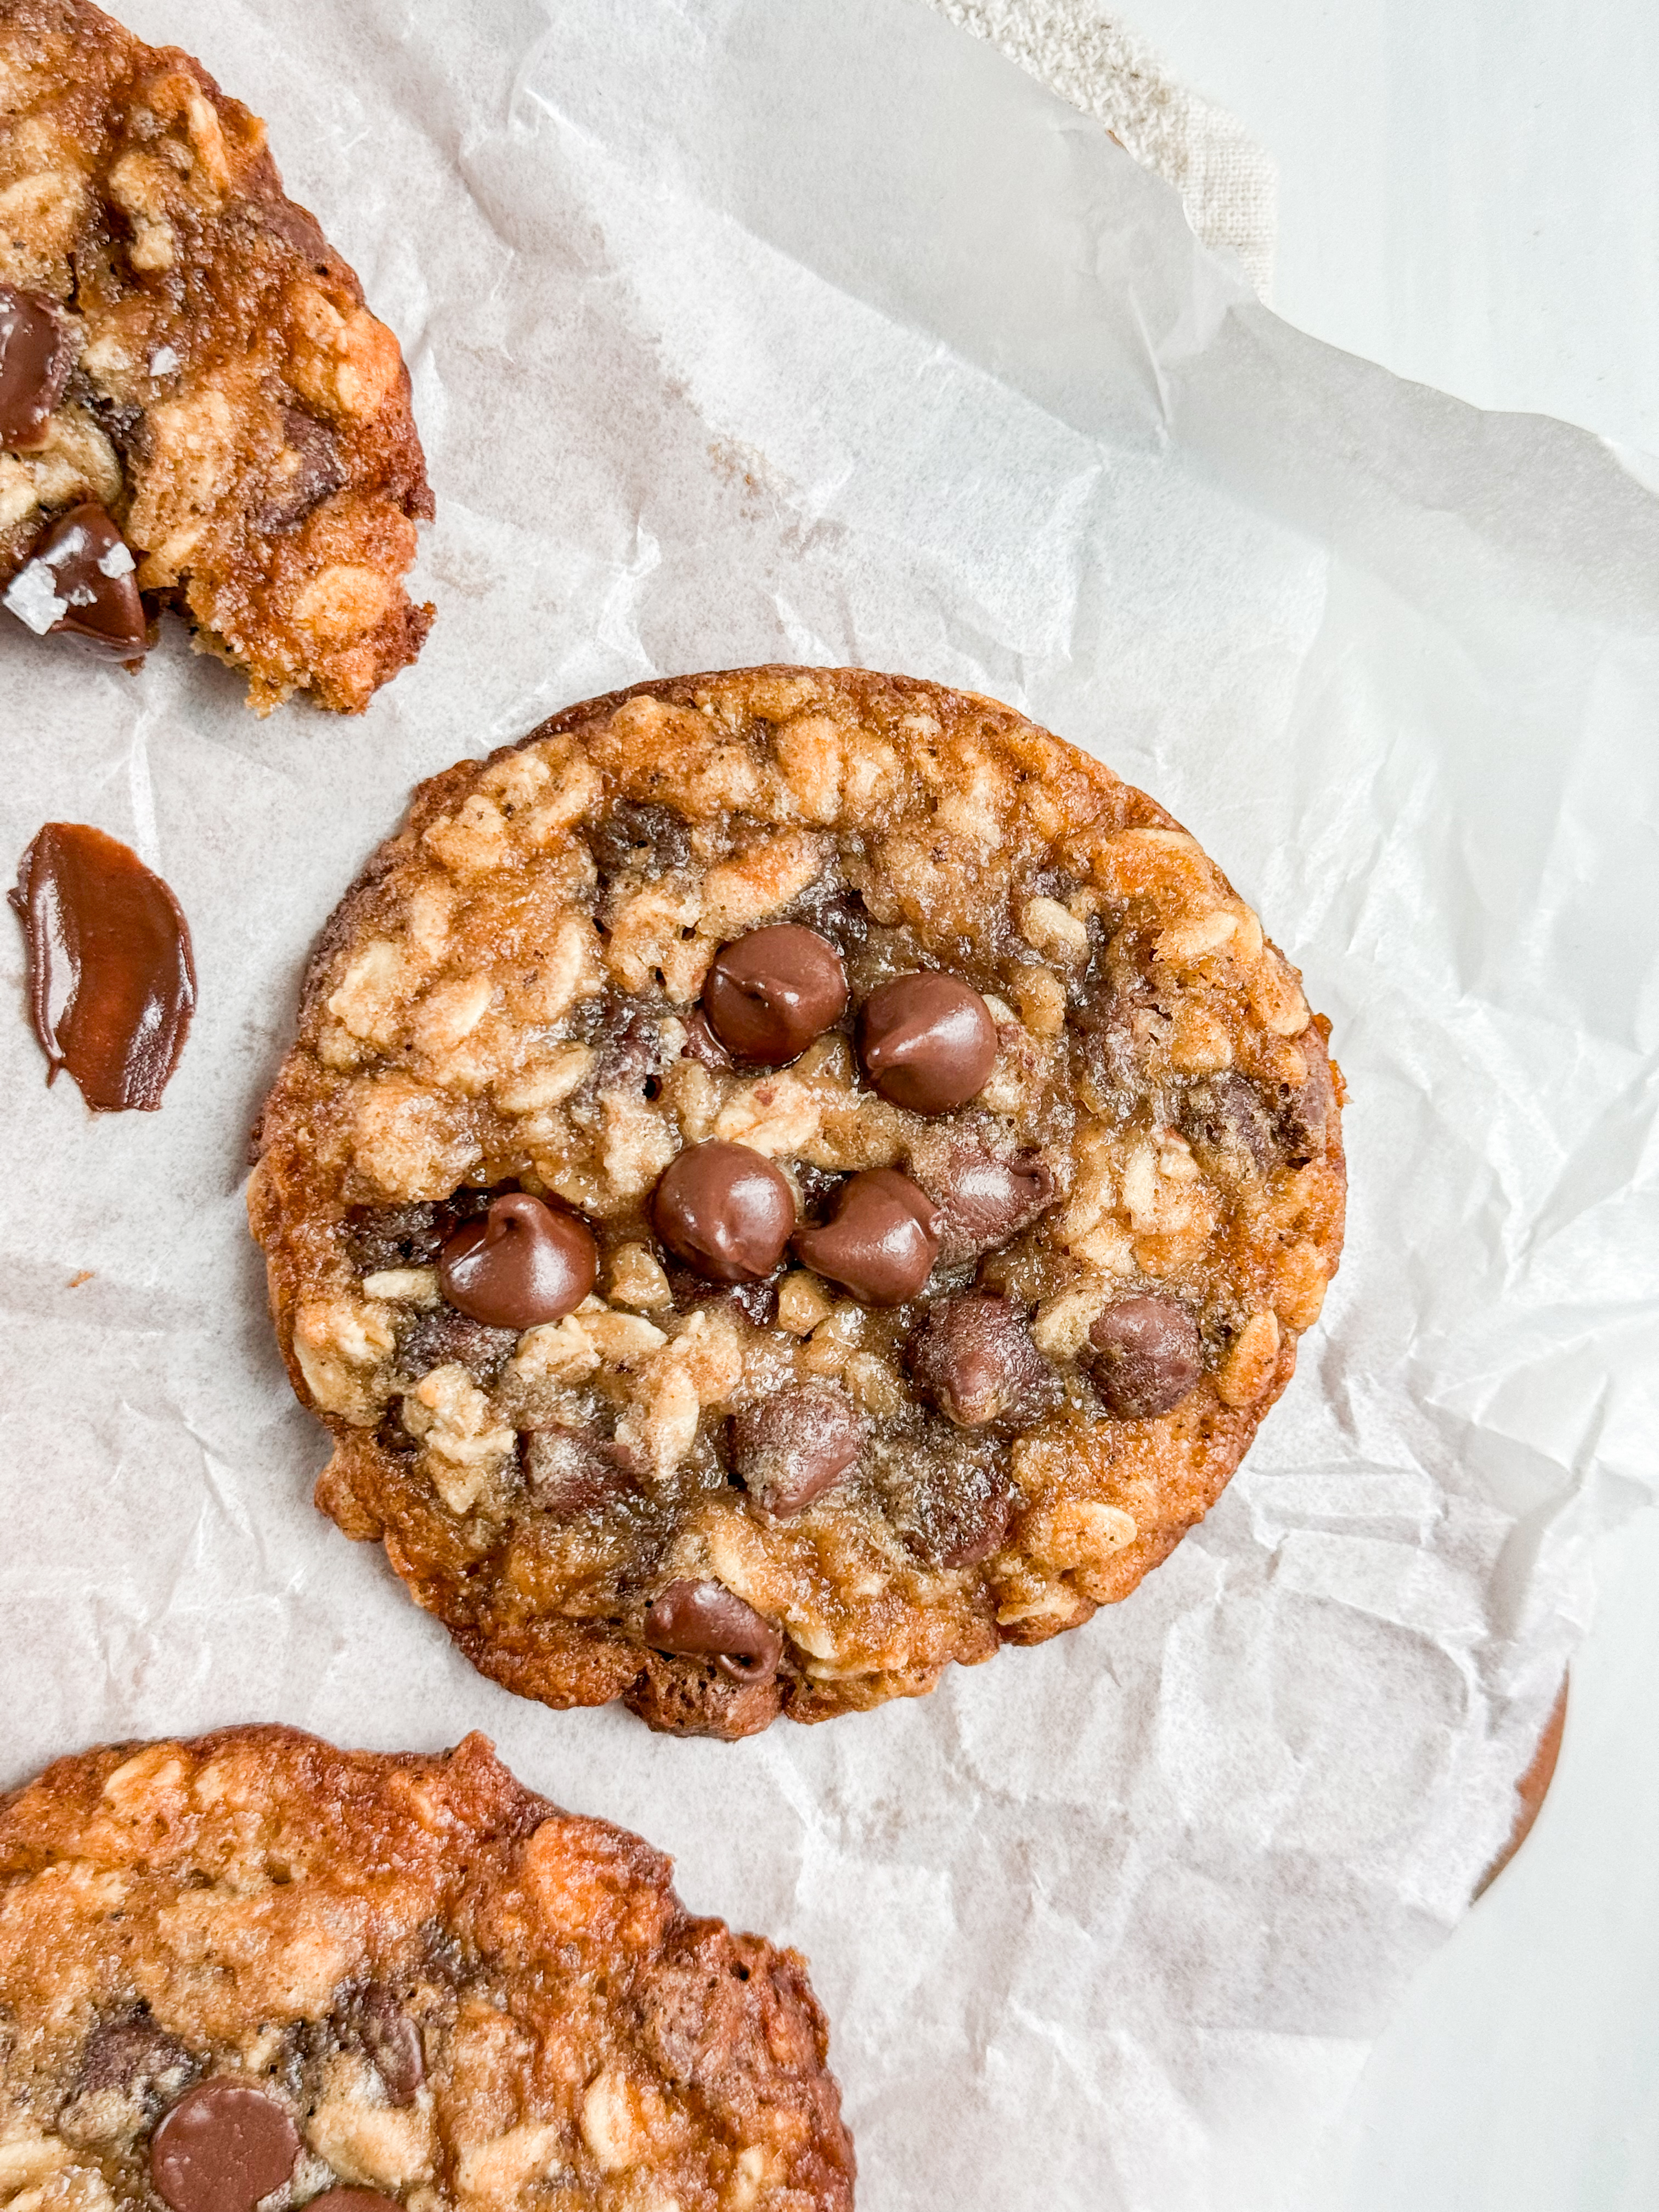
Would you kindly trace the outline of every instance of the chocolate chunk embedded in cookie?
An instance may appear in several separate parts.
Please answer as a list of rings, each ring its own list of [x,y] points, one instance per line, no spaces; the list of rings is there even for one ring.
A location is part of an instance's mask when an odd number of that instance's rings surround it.
[[[143,656],[163,608],[185,616],[199,645],[244,670],[260,712],[296,690],[338,711],[355,712],[419,652],[433,610],[411,606],[401,581],[415,556],[415,523],[433,511],[398,342],[366,308],[359,283],[307,213],[286,200],[259,122],[178,49],[148,47],[85,0],[0,0],[0,602],[27,627],[126,662]]]
[[[848,2212],[854,2159],[827,2061],[827,2029],[798,1954],[686,1914],[670,1886],[671,1864],[635,1836],[562,1810],[519,1786],[477,1735],[441,1758],[349,1753],[285,1729],[258,1727],[70,1757],[1,1801],[0,2088],[8,2114],[3,2173],[33,2203],[106,2212],[112,2203],[215,2212],[317,2204],[325,2212],[501,2212],[544,2202],[574,2211],[646,2204],[719,2212],[737,2205]]]
[[[478,1667],[556,1705],[623,1697],[655,1726],[731,1735],[927,1690],[945,1665],[1058,1633],[1127,1591],[1212,1504],[1291,1370],[1340,1256],[1344,1194],[1339,1081],[1297,976],[1194,840],[1100,765],[992,702],[871,673],[767,668],[661,683],[570,709],[510,750],[435,778],[333,918],[309,973],[297,1043],[266,1106],[250,1204],[290,1372],[336,1440],[318,1500],[351,1534],[374,1539]],[[597,1255],[543,1315],[473,1299],[447,1255],[489,1249],[490,1224],[546,1217]],[[495,1266],[514,1285],[532,1247],[508,1243]],[[489,1359],[450,1334],[491,1321]]]

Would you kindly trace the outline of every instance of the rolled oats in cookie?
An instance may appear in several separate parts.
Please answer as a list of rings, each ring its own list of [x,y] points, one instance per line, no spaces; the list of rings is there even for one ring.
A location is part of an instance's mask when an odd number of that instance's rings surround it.
[[[732,1736],[926,1692],[945,1668],[1071,1629],[1128,1591],[1212,1506],[1285,1383],[1339,1261],[1345,1203],[1340,1080],[1295,972],[1212,861],[1154,801],[1005,707],[922,683],[868,673],[771,667],[655,683],[569,709],[514,746],[434,778],[330,922],[309,970],[297,1040],[264,1111],[249,1205],[292,1377],[334,1438],[317,1500],[349,1534],[372,1540],[479,1668],[554,1705],[624,1699],[655,1727]],[[448,1255],[486,1243],[504,1208],[592,1239],[594,1273],[545,1313],[457,1299]]]
[[[157,616],[171,608],[191,625],[197,646],[241,669],[261,713],[295,690],[336,711],[355,712],[420,651],[433,610],[411,605],[402,583],[432,504],[399,347],[312,216],[285,198],[260,122],[178,48],[149,48],[86,0],[0,0],[0,605],[30,630],[134,665],[155,641]]]
[[[671,1887],[671,1863],[632,1834],[567,1813],[520,1787],[477,1735],[441,1757],[348,1753],[287,1729],[250,1726],[192,1740],[117,1746],[66,1759],[0,1801],[0,2087],[6,2113],[0,2168],[14,2203],[96,2212],[123,2205],[178,2212],[514,2212],[538,2203],[581,2212],[674,2205],[682,2212],[848,2212],[854,2160],[827,2061],[827,2028],[799,1955],[686,1913]]]

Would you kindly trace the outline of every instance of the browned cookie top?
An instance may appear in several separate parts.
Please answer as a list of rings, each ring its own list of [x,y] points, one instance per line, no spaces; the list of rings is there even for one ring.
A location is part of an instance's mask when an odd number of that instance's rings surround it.
[[[657,1726],[746,1734],[783,1710],[809,1719],[928,1688],[944,1666],[1069,1628],[1131,1589],[1214,1501],[1291,1370],[1340,1255],[1344,1188],[1337,1078],[1297,978],[1211,860],[1152,800],[1004,707],[922,684],[866,673],[768,668],[663,683],[569,710],[516,747],[434,779],[333,919],[313,964],[296,1045],[266,1106],[250,1204],[291,1375],[336,1438],[318,1500],[353,1535],[382,1538],[394,1566],[484,1671],[555,1705],[623,1696]]]
[[[0,0],[0,583],[12,616],[125,660],[143,654],[157,607],[173,606],[195,626],[197,642],[248,672],[251,702],[263,712],[297,689],[337,711],[355,712],[420,650],[433,610],[411,606],[400,580],[415,557],[415,521],[433,509],[398,342],[364,306],[361,287],[308,214],[285,198],[260,123],[177,48],[149,48],[85,0]]]
[[[670,1887],[671,1863],[637,1838],[599,1821],[574,1817],[520,1788],[477,1735],[440,1758],[349,1753],[283,1728],[241,1728],[191,1741],[116,1747],[62,1760],[0,1804],[0,2193],[28,2211],[287,2212],[310,2202],[324,2212],[624,2212],[675,2204],[683,2212],[837,2212],[852,2204],[853,2156],[826,2063],[827,2032],[799,1955],[686,1914]]]

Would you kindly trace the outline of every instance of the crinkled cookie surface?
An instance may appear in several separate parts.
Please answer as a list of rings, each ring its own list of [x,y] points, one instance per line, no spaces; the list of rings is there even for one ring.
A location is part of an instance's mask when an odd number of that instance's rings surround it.
[[[852,2203],[853,2156],[826,2063],[826,2030],[799,1956],[684,1912],[661,1855],[609,1824],[572,1816],[519,1787],[478,1735],[440,1758],[349,1753],[282,1728],[241,1728],[192,1741],[113,1747],[64,1760],[0,1802],[0,2192],[27,2212],[107,2212],[116,2204],[177,2212],[396,2212],[607,2211],[675,2204],[687,2212],[842,2212]]]
[[[310,215],[284,197],[260,122],[177,48],[150,49],[84,0],[0,0],[0,582],[9,612],[40,634],[67,633],[120,660],[142,656],[163,607],[185,616],[198,644],[246,672],[251,703],[263,711],[296,690],[330,708],[353,713],[420,651],[433,611],[411,605],[402,583],[432,505],[399,348]]]
[[[333,917],[312,963],[296,1044],[264,1109],[249,1202],[291,1376],[334,1436],[318,1501],[350,1535],[373,1539],[477,1666],[555,1705],[623,1698],[656,1727],[735,1735],[926,1691],[945,1666],[1054,1635],[1127,1594],[1214,1502],[1291,1371],[1340,1258],[1345,1188],[1338,1076],[1296,975],[1194,838],[1098,763],[991,701],[863,672],[763,668],[659,683],[568,710],[516,746],[434,778]]]

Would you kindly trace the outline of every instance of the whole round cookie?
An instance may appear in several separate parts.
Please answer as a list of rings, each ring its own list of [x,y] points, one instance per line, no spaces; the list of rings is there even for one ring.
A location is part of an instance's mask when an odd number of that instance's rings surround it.
[[[333,917],[308,973],[298,1040],[264,1108],[249,1201],[290,1375],[336,1441],[317,1500],[350,1535],[382,1540],[394,1567],[479,1668],[555,1705],[623,1698],[655,1727],[734,1735],[926,1691],[945,1665],[1052,1636],[1127,1594],[1212,1504],[1285,1383],[1339,1260],[1345,1192],[1337,1076],[1297,979],[1212,861],[1153,801],[1006,707],[922,683],[871,673],[771,667],[655,683],[569,709],[519,744],[434,778]]]
[[[0,2183],[14,2203],[58,2212],[109,2212],[112,2203],[175,2212],[515,2212],[526,2204],[603,2212],[674,2204],[683,2212],[843,2212],[853,2204],[853,2155],[826,2062],[826,2027],[798,1955],[685,1913],[670,1887],[671,1863],[637,1838],[600,1821],[571,1816],[520,1787],[477,1735],[441,1758],[351,1753],[283,1728],[250,1726],[188,1741],[112,1747],[64,1759],[0,1802],[0,2088],[5,2107]]]

